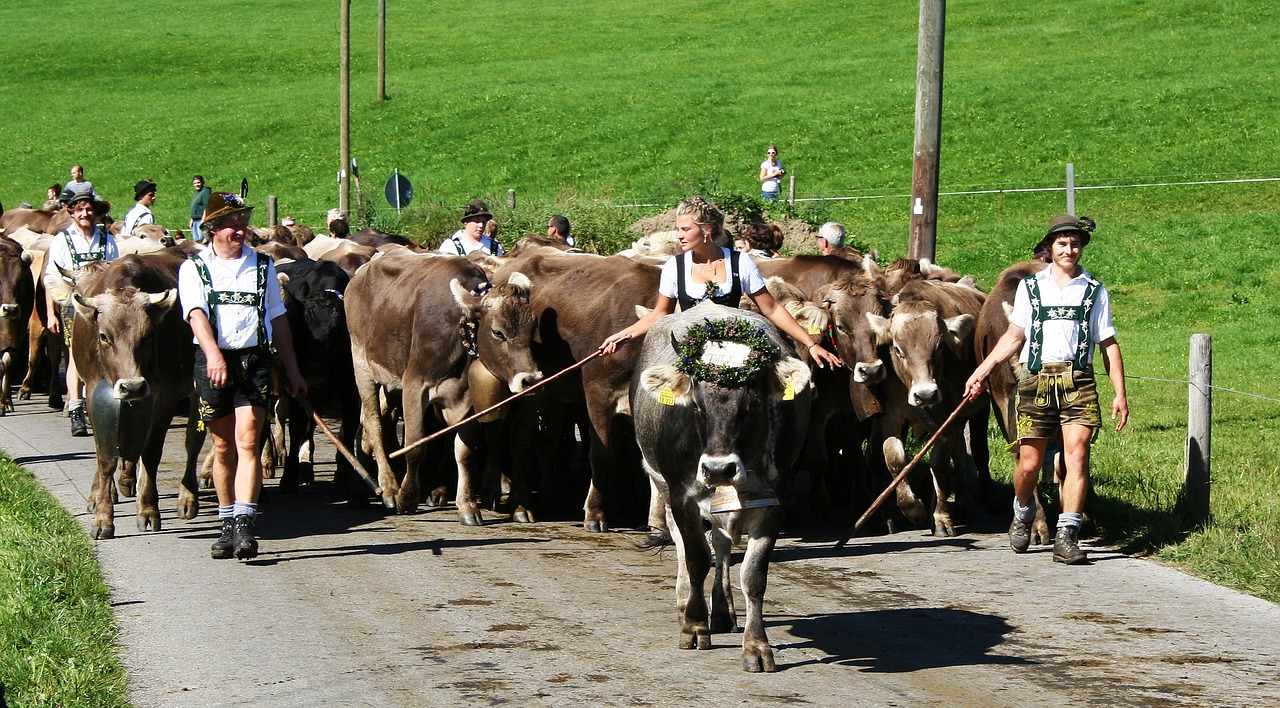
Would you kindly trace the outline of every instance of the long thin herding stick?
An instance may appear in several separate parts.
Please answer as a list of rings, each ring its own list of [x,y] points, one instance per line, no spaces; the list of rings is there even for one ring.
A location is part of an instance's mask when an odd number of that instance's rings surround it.
[[[592,360],[603,355],[603,350],[597,350],[581,360],[557,373],[540,381],[517,393],[483,410],[473,414],[456,423],[406,446],[390,454],[388,458],[397,458],[416,448],[451,432],[461,426],[507,405],[517,399],[530,393],[562,376],[583,366]]]
[[[873,502],[867,510],[855,523],[852,530],[847,533],[846,537],[836,543],[835,548],[840,550],[861,527],[878,509],[888,497],[904,480],[945,431],[955,420],[961,411],[972,399],[966,396],[956,408],[928,440],[923,447],[900,472],[891,483]]]
[[[352,465],[354,469],[371,489],[374,495],[381,496],[381,489],[377,481],[365,470],[356,457],[341,441],[326,424],[305,397],[295,398],[305,411],[309,413],[318,426],[333,443],[338,450]]]

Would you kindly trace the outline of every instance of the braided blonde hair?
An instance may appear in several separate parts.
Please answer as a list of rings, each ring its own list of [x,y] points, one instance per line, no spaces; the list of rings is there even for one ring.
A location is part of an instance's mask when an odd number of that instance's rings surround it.
[[[676,208],[675,216],[689,215],[697,225],[710,227],[710,239],[720,246],[727,246],[729,242],[727,233],[724,228],[724,216],[714,204],[700,195],[694,195],[680,202]]]

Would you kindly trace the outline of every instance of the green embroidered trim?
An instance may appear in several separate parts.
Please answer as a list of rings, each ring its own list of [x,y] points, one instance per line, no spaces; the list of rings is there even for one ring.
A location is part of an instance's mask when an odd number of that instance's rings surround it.
[[[1028,363],[1026,368],[1033,373],[1039,373],[1042,367],[1043,343],[1043,322],[1053,320],[1071,320],[1077,323],[1077,339],[1073,364],[1078,370],[1087,366],[1089,353],[1091,349],[1090,324],[1091,314],[1099,284],[1095,281],[1089,281],[1080,305],[1070,306],[1045,306],[1041,304],[1041,298],[1036,275],[1025,277],[1030,299],[1032,316]]]

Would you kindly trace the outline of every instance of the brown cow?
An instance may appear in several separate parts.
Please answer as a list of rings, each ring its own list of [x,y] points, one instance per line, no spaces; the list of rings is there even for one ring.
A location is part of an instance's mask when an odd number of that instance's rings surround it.
[[[65,210],[39,210],[18,208],[0,214],[0,232],[9,235],[21,228],[25,228],[35,232],[54,233],[48,230],[50,222],[57,213]]]
[[[352,344],[355,375],[360,394],[365,444],[371,446],[378,466],[384,505],[404,513],[417,509],[420,499],[418,467],[424,453],[420,446],[406,454],[407,468],[402,485],[397,483],[384,445],[377,387],[402,392],[405,442],[416,441],[425,436],[428,418],[433,412],[451,426],[466,416],[472,406],[467,384],[468,351],[460,331],[464,322],[473,323],[479,359],[514,391],[520,391],[541,378],[529,350],[535,323],[529,303],[531,289],[527,278],[514,272],[480,296],[476,288],[489,285],[483,270],[463,258],[424,254],[386,254],[363,267],[350,282],[345,293],[345,308]],[[473,526],[484,523],[471,488],[471,455],[479,444],[478,427],[474,423],[460,428],[453,444],[458,470],[457,506],[462,523]]]
[[[13,411],[14,407],[10,390],[13,378],[28,362],[29,326],[35,303],[35,283],[30,267],[32,256],[26,253],[19,243],[0,235],[0,416]]]
[[[194,343],[177,303],[177,272],[185,257],[180,251],[169,249],[156,254],[124,256],[114,261],[84,291],[72,295],[77,314],[73,326],[72,352],[88,392],[88,410],[93,430],[98,464],[89,505],[95,515],[90,535],[97,540],[115,537],[112,502],[116,485],[114,476],[119,463],[141,463],[142,471],[138,493],[138,530],[160,531],[161,526],[156,481],[165,435],[179,401],[192,391]],[[180,517],[191,518],[196,510],[193,481],[185,479],[179,501]],[[121,487],[127,495],[132,492],[129,481],[122,477]]]
[[[661,269],[619,256],[604,256],[565,252],[549,247],[533,248],[519,258],[509,258],[496,270],[495,279],[500,281],[515,271],[526,274],[534,285],[531,303],[537,319],[538,338],[533,351],[541,370],[551,375],[595,353],[605,338],[636,321],[636,305],[652,306],[656,296]],[[623,459],[619,452],[625,448],[626,440],[618,440],[615,425],[618,416],[630,417],[628,390],[640,346],[622,346],[612,356],[595,358],[580,369],[580,374],[549,384],[539,405],[552,406],[567,402],[585,402],[590,423],[590,450],[591,482],[584,505],[584,527],[590,531],[608,531],[605,507],[610,473]],[[650,527],[665,528],[660,505],[650,504]],[[529,442],[533,431],[514,432],[513,443]],[[528,459],[527,455],[515,453],[513,463]]]
[[[907,462],[900,436],[908,426],[931,433],[963,399],[963,385],[977,364],[973,347],[973,331],[985,297],[981,291],[969,286],[915,278],[906,279],[892,301],[893,307],[888,318],[870,314],[869,318],[881,342],[890,346],[895,377],[886,381],[885,412],[879,427],[879,438],[890,474],[895,476]],[[956,535],[948,507],[950,471],[957,465],[967,470],[976,467],[980,479],[989,480],[986,428],[989,415],[989,402],[985,396],[966,405],[959,419],[934,449],[931,465],[934,490],[933,533],[942,536]],[[898,505],[912,521],[923,521],[925,511],[906,482],[898,487]],[[964,430],[967,423],[972,454],[966,450]]]

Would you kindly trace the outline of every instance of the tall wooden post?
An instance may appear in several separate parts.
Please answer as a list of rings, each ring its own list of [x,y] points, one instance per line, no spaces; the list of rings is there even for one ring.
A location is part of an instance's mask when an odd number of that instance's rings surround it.
[[[267,198],[267,226],[272,227],[276,226],[279,223],[278,218],[278,204],[276,195],[270,194]]]
[[[941,116],[944,37],[945,33],[945,0],[921,0],[918,45],[917,86],[912,194],[909,236],[909,258],[935,260],[937,204],[939,176],[939,151],[941,132]]]
[[[1076,212],[1074,163],[1066,163],[1066,203],[1067,201],[1066,213],[1074,216]]]
[[[386,0],[379,0],[378,5],[377,52],[377,101],[382,102],[386,100],[386,82],[385,78],[386,70]]]
[[[1199,332],[1191,337],[1189,357],[1189,401],[1187,450],[1185,484],[1185,510],[1188,521],[1194,525],[1200,525],[1209,521],[1211,428],[1212,410],[1212,368],[1211,335]]]
[[[349,132],[349,117],[350,27],[350,0],[339,0],[340,20],[340,125],[339,129],[340,141],[339,202],[339,208],[345,213],[349,214],[349,194],[350,182],[349,167],[351,158]]]

